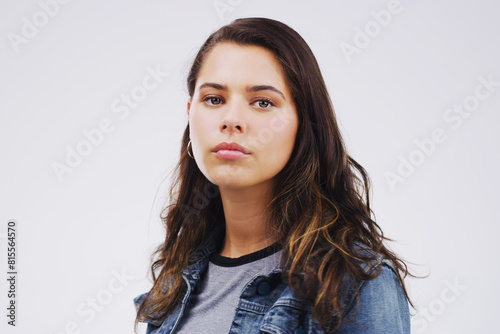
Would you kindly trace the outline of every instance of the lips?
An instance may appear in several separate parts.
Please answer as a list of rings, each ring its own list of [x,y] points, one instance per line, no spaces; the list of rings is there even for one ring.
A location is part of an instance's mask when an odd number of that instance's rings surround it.
[[[232,142],[231,143],[223,142],[214,147],[212,150],[218,158],[229,160],[236,160],[246,156],[251,153],[244,147],[236,143]]]

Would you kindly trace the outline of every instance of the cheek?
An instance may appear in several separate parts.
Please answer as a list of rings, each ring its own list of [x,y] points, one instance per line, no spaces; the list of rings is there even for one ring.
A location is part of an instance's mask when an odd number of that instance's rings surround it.
[[[275,117],[265,123],[261,123],[259,129],[256,133],[256,140],[261,144],[262,148],[261,163],[276,172],[277,169],[281,170],[287,162],[292,152],[294,146],[297,129],[297,120],[295,115],[286,117]]]
[[[217,130],[217,122],[215,118],[205,113],[195,111],[190,113],[189,119],[190,133],[190,138],[192,141],[194,146],[198,149],[200,145],[205,142],[210,133],[212,133]]]

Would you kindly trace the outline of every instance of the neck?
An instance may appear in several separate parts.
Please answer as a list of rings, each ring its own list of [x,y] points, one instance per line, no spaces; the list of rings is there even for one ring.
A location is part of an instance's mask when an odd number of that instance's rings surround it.
[[[268,222],[266,220],[267,205],[270,199],[268,189],[257,185],[249,189],[229,189],[220,187],[220,191],[224,212],[226,224],[226,232],[221,254],[226,257],[235,258],[260,250],[272,244],[276,241],[271,235]]]

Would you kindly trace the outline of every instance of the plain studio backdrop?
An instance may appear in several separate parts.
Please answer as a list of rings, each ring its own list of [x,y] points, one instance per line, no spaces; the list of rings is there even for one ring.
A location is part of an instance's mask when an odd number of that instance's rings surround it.
[[[492,1],[432,1],[428,0],[356,1],[154,1],[2,0],[0,6],[0,169],[0,320],[1,333],[132,333],[135,313],[132,298],[152,287],[148,272],[150,255],[165,235],[158,215],[166,201],[170,173],[178,159],[182,134],[187,121],[185,77],[195,53],[211,32],[239,17],[266,17],[280,20],[298,31],[312,48],[322,69],[350,154],[365,167],[373,179],[373,207],[377,221],[387,236],[395,240],[388,245],[408,262],[413,272],[428,278],[406,280],[417,309],[412,311],[413,333],[490,333],[496,328],[500,294],[497,282],[500,227],[497,216],[499,179],[498,132],[500,100],[500,47],[498,41],[500,3]],[[11,219],[17,223],[16,327],[8,325],[8,308],[7,225]]]

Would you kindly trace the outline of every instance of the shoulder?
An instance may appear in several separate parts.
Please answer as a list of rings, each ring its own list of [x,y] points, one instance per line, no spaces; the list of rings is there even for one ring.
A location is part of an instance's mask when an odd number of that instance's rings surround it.
[[[362,280],[358,290],[358,295],[364,298],[365,303],[372,300],[368,300],[370,296],[375,295],[379,298],[374,298],[372,302],[378,302],[386,304],[390,300],[395,301],[404,297],[406,303],[406,297],[400,280],[394,269],[389,263],[384,261],[379,265],[379,272],[377,276],[370,280]],[[398,306],[397,304],[392,306]]]
[[[355,297],[351,301],[343,318],[343,322],[352,319],[352,321],[343,324],[337,333],[410,333],[410,323],[408,301],[396,272],[388,262],[382,261],[378,268],[378,275],[374,278],[370,280],[360,280]]]
[[[397,275],[388,262],[383,261],[375,268],[379,274],[371,280],[349,279],[344,280],[339,297],[342,305],[342,316],[339,320],[338,313],[332,314],[335,323],[341,322],[340,328],[334,333],[347,334],[375,333],[394,334],[403,334],[410,333],[410,323],[408,303],[403,289]],[[275,292],[280,295],[277,299],[269,298],[273,302],[265,316],[261,328],[276,333],[269,328],[303,328],[308,333],[322,333],[316,321],[312,316],[312,310],[314,305],[298,296],[294,293],[288,284],[282,282],[282,288],[277,288]],[[283,329],[282,333],[289,333]]]
[[[143,293],[134,298],[133,300],[136,310],[138,309],[147,295],[149,293],[145,292],[147,293]]]

